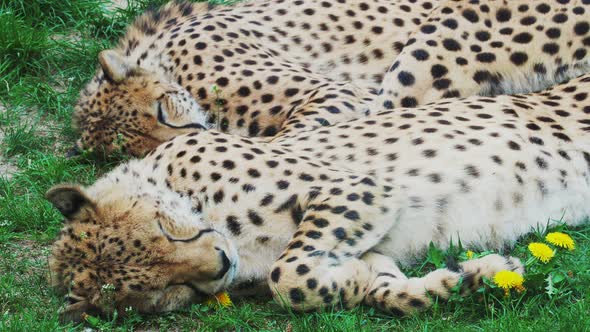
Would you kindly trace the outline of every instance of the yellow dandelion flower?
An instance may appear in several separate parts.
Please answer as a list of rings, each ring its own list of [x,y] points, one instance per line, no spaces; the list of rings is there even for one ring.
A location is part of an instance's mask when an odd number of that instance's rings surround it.
[[[467,260],[468,259],[472,259],[474,256],[474,252],[470,250],[469,249],[466,253]]]
[[[524,280],[523,276],[516,272],[511,271],[507,270],[503,270],[496,273],[493,279],[495,284],[506,291],[510,289],[514,288],[520,291],[524,289],[523,284]]]
[[[233,305],[231,304],[233,304],[229,295],[227,292],[221,292],[211,296],[205,303],[208,305],[220,304],[222,307],[228,307]]]
[[[558,247],[565,248],[569,250],[574,250],[575,248],[575,243],[573,239],[568,235],[564,233],[560,232],[553,232],[546,235],[546,241]]]
[[[540,260],[541,262],[546,263],[550,261],[554,256],[555,254],[553,250],[547,245],[543,243],[533,242],[535,243],[530,243],[528,246],[529,251],[531,252],[533,256]]]

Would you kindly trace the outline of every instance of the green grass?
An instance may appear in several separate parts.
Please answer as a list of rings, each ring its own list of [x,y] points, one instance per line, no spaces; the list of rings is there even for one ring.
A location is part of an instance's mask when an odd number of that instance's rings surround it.
[[[0,111],[0,163],[9,162],[16,171],[0,179],[0,331],[28,331],[83,330],[90,325],[60,325],[57,314],[63,300],[47,286],[47,259],[49,245],[60,229],[60,216],[43,198],[44,192],[54,184],[68,181],[90,183],[113,165],[98,164],[92,159],[67,160],[64,155],[76,138],[70,126],[73,105],[82,86],[93,75],[98,52],[114,44],[128,23],[149,5],[147,0],[130,0],[130,6],[124,10],[108,12],[101,0],[5,0],[0,3],[0,105],[7,111]],[[483,289],[484,293],[464,298],[455,298],[446,304],[439,304],[417,316],[401,319],[392,318],[364,306],[351,311],[328,311],[320,313],[298,314],[283,310],[271,299],[238,300],[233,308],[217,309],[196,305],[181,312],[152,316],[140,316],[131,312],[127,318],[114,321],[101,320],[92,327],[101,330],[143,330],[147,329],[172,330],[360,331],[419,330],[423,331],[456,330],[476,331],[485,330],[520,331],[557,330],[580,331],[590,330],[585,318],[590,316],[590,226],[571,232],[579,246],[571,255],[565,255],[556,270],[563,274],[573,273],[555,286],[550,295],[543,291],[525,293],[507,300],[493,290]],[[411,275],[420,275],[442,261],[446,253],[432,250],[422,265],[406,271]],[[526,258],[526,243],[539,236],[532,234],[513,251],[516,256]]]

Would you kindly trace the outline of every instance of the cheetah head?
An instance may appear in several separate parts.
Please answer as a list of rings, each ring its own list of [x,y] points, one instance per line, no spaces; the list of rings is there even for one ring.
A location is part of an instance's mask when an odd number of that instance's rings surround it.
[[[77,144],[77,149],[101,149],[108,154],[122,149],[125,153],[140,157],[166,140],[185,133],[207,129],[209,125],[206,114],[188,91],[178,84],[156,73],[140,68],[114,50],[104,50],[99,55],[100,69],[95,77],[80,94],[73,117],[73,125],[82,135]]]
[[[200,302],[206,297],[228,287],[233,280],[237,270],[238,258],[236,248],[220,234],[212,229],[192,211],[190,202],[174,193],[167,194],[126,196],[121,188],[101,192],[100,197],[93,197],[91,188],[86,190],[74,185],[61,185],[51,188],[46,195],[47,199],[63,214],[65,221],[59,237],[53,245],[49,262],[50,270],[50,283],[66,296],[68,303],[60,314],[62,321],[79,321],[84,314],[111,314],[115,310],[122,315],[130,307],[142,313],[154,313],[174,310],[192,303]]]

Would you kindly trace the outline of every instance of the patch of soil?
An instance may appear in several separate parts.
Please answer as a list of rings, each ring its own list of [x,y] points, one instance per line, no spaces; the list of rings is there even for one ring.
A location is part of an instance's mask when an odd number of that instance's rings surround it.
[[[47,257],[49,251],[50,245],[44,244],[31,240],[18,240],[12,244],[14,252],[16,253],[20,260],[25,259],[35,261],[45,261]]]
[[[18,170],[19,169],[15,166],[0,152],[0,178],[10,179],[14,173],[15,174]],[[5,115],[3,113],[7,112],[6,108],[4,106],[0,104],[0,117],[2,117]],[[1,145],[4,139],[4,134],[0,127],[0,145]]]
[[[126,9],[128,6],[128,0],[112,0],[111,2],[106,4],[107,9],[111,10],[118,9]]]
[[[18,171],[18,168],[10,163],[10,161],[8,160],[0,154],[0,178],[9,179]],[[0,133],[0,141],[2,140],[3,136],[1,132]]]
[[[47,262],[51,246],[46,244],[42,244],[31,240],[18,240],[16,241],[7,243],[0,245],[0,252],[8,253],[24,266],[26,266],[26,272],[21,276],[32,275],[37,275],[41,274],[47,277],[48,273]],[[18,266],[4,266],[3,269],[9,273],[15,273],[10,269],[15,268],[18,270]]]

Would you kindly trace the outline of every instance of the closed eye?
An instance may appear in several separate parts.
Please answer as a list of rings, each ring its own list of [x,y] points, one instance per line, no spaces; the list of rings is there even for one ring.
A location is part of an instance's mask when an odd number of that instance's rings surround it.
[[[185,239],[181,239],[175,238],[166,232],[159,221],[158,220],[158,225],[163,234],[164,234],[169,241],[180,242],[190,242],[198,240],[201,236],[207,233],[215,231],[212,229],[208,229],[200,230],[195,236]]]
[[[204,126],[198,123],[192,123],[180,126],[177,126],[166,122],[166,120],[164,116],[164,112],[162,104],[162,102],[158,101],[158,111],[157,118],[159,122],[171,128],[176,129],[186,129],[190,128],[197,129],[205,130],[208,129]]]
[[[64,298],[64,299],[68,304],[72,305],[77,303],[83,300],[78,298],[77,298],[71,295],[66,295]]]

